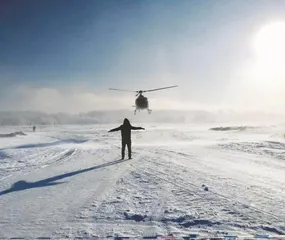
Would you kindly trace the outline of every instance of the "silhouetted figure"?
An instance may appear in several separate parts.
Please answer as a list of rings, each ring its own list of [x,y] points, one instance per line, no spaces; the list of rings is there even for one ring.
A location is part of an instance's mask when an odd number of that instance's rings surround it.
[[[33,132],[35,132],[36,128],[37,127],[33,126]]]
[[[145,130],[144,128],[140,127],[135,127],[131,125],[129,120],[126,118],[125,117],[123,124],[117,128],[112,129],[109,131],[107,132],[121,131],[122,143],[122,150],[121,148],[122,159],[124,159],[125,153],[125,148],[127,144],[128,150],[128,156],[130,160],[131,158],[131,130]]]

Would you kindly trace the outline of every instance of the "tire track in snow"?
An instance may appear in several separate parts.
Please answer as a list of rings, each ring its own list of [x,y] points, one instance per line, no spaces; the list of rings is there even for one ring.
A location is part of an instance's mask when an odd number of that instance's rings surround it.
[[[122,186],[125,182],[126,177],[132,175],[136,173],[137,167],[143,159],[140,154],[136,156],[136,159],[126,160],[120,164],[115,166],[115,171],[118,171],[110,181],[114,184],[107,184],[107,186],[104,186],[104,194],[102,194],[100,198],[96,197],[96,201],[94,201],[87,205],[80,215],[75,221],[79,221],[79,226],[82,219],[88,222],[88,231],[82,228],[80,233],[76,232],[80,235],[87,231],[89,235],[87,236],[97,236],[104,231],[104,234],[109,231],[110,232],[115,233],[118,225],[127,227],[131,232],[132,225],[144,232],[142,235],[146,232],[147,236],[149,232],[155,232],[153,229],[157,227],[154,223],[160,219],[163,214],[163,210],[161,207],[162,203],[159,197],[156,202],[151,202],[152,206],[149,210],[149,216],[150,222],[146,222],[136,221],[134,224],[131,219],[129,220],[125,219],[126,216],[121,218],[118,215],[118,210],[115,205],[119,202],[122,201],[123,193],[118,194],[117,190]],[[131,194],[128,189],[125,189],[129,196],[136,198],[135,194]],[[92,223],[92,219],[95,219],[95,223]],[[123,212],[119,211],[122,215],[123,217]],[[140,193],[140,190],[135,192]],[[138,201],[133,201],[134,204]],[[145,201],[152,201],[150,199]],[[124,166],[122,169],[122,163]],[[164,234],[168,234],[165,231]],[[106,235],[100,235],[105,237]],[[165,199],[167,197],[162,197]],[[93,215],[95,212],[95,216]],[[167,225],[167,223],[163,225]],[[113,170],[112,173],[113,176]]]
[[[159,167],[153,167],[141,169],[140,171],[151,175],[155,178],[158,178],[178,188],[183,189],[189,193],[194,194],[202,200],[206,200],[210,201],[214,200],[210,198],[206,199],[208,195],[195,192],[195,189],[199,189],[198,185],[193,184],[188,181],[187,184],[188,186],[181,184],[176,183],[179,182],[185,182],[185,179],[182,177],[178,177],[176,173],[179,172],[179,174],[183,173],[183,168],[178,171],[177,167],[175,172],[172,171],[173,168],[154,161],[145,160],[152,164],[159,165]],[[255,220],[256,222],[260,222],[260,219],[263,219],[264,214],[269,216],[275,220],[279,220],[279,224],[283,220],[278,216],[269,212],[260,209],[243,203],[236,200],[228,196],[214,192],[210,190],[207,192],[209,192],[216,196],[220,199],[221,197],[224,201],[218,200],[219,204],[223,206],[223,209],[226,205],[229,210],[226,210],[230,213],[235,213],[235,216],[239,211],[241,216],[245,216],[249,219]],[[233,212],[232,203],[237,204]],[[163,166],[165,171],[159,171]],[[262,215],[256,217],[256,212]],[[268,218],[267,221],[264,221],[264,224],[268,224]],[[165,178],[166,172],[168,180]],[[189,188],[190,184],[193,188]],[[251,214],[254,210],[255,214]],[[175,176],[174,178],[170,176]],[[273,228],[272,232],[273,230],[277,228]],[[191,170],[188,171],[191,172]],[[277,222],[274,223],[277,224]]]
[[[68,226],[69,237],[80,236],[89,237],[94,237],[95,235],[99,237],[101,233],[104,238],[108,228],[112,225],[117,225],[114,223],[109,221],[104,217],[100,217],[100,214],[94,217],[93,213],[103,212],[104,216],[110,214],[110,208],[109,204],[110,200],[110,196],[114,190],[116,186],[121,180],[124,174],[128,174],[129,170],[133,167],[130,163],[132,161],[132,163],[137,160],[121,160],[114,161],[119,163],[118,165],[113,162],[106,162],[105,165],[111,164],[108,172],[112,172],[109,175],[107,174],[96,189],[94,193],[95,200],[93,199],[87,203],[85,205],[78,213],[72,221],[72,224]],[[63,228],[62,230],[57,232],[55,236],[62,236],[66,234],[66,229]]]
[[[176,154],[185,158],[188,160],[191,158],[191,162],[195,161],[198,162],[198,157],[192,154],[185,154],[183,153],[170,150],[163,149],[164,152],[170,152]],[[186,167],[189,171],[197,173],[197,175],[201,175],[201,172],[198,171],[192,168],[190,170],[189,167],[182,163],[177,161],[173,161],[178,165]],[[235,178],[231,178],[227,176],[225,179],[234,181],[235,183],[239,183],[245,186],[245,188],[248,184],[248,183]],[[260,195],[262,195],[262,198],[265,198],[271,201],[272,201],[272,198],[265,196],[263,193],[255,192],[255,194]],[[265,180],[261,179],[259,179],[259,182],[266,183],[267,183]],[[282,186],[272,184],[272,186],[277,187],[281,187],[282,189]],[[207,170],[208,169],[210,168],[214,170],[216,169],[209,166],[207,166]],[[202,183],[202,181],[206,178],[200,178]],[[170,157],[173,155],[168,155],[166,156]],[[156,154],[158,153],[156,152],[155,152]],[[209,172],[208,176],[210,174]],[[231,196],[226,196],[229,197]]]
[[[261,210],[262,206],[259,206],[259,208],[251,206],[250,204],[244,203],[240,201],[238,202],[248,207],[264,213],[268,215],[270,215],[277,220],[280,220],[280,216],[278,216],[272,213],[267,211]],[[163,149],[163,151],[174,153],[180,156],[182,155],[184,157],[191,157],[191,161],[199,158],[192,154],[184,154],[179,152],[173,151],[171,151]],[[182,166],[187,169],[188,169],[189,172],[193,172],[194,171],[197,175],[197,176],[201,175],[201,172],[199,172],[193,169],[187,168],[189,167],[176,161],[174,161],[177,165]],[[263,199],[267,199],[272,202],[275,199],[268,197],[261,192],[254,192],[255,196],[256,195],[262,196]],[[227,199],[231,199],[234,198],[230,195],[226,195],[217,193],[218,192],[212,192],[210,189],[209,192],[211,192],[223,198]],[[234,181],[240,183],[245,186],[246,186],[249,184],[237,179],[231,179]],[[205,182],[205,178],[198,178],[201,180],[198,182]],[[159,161],[155,163],[158,165],[160,165]],[[173,155],[171,155],[167,157],[173,157]],[[154,153],[157,154],[156,150]],[[170,162],[173,163],[173,161]],[[207,168],[209,168],[208,165]],[[236,202],[238,201],[236,200],[235,200]]]

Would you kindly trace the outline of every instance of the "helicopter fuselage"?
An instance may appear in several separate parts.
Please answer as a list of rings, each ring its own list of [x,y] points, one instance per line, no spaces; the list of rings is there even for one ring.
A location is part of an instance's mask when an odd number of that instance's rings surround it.
[[[149,110],[149,105],[147,97],[144,96],[140,93],[138,97],[136,98],[135,102],[135,106],[136,108],[134,114],[135,112],[135,115],[137,110],[141,111],[139,110],[144,110],[144,109],[148,110],[149,115],[151,112],[150,108]]]
[[[148,103],[148,99],[141,94],[136,98],[135,102],[136,108],[139,110],[148,109],[149,104]]]

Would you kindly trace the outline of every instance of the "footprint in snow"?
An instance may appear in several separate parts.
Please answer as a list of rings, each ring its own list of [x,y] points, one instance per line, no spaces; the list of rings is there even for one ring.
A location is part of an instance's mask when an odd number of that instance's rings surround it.
[[[208,191],[209,190],[207,186],[203,184],[202,187],[205,191]]]

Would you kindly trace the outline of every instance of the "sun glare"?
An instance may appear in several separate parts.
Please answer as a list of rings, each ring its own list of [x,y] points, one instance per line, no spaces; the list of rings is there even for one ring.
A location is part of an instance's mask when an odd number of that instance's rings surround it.
[[[256,53],[257,69],[258,75],[265,77],[270,77],[282,74],[285,74],[284,61],[285,63],[285,22],[274,22],[263,27],[257,34],[254,40],[254,46]]]

